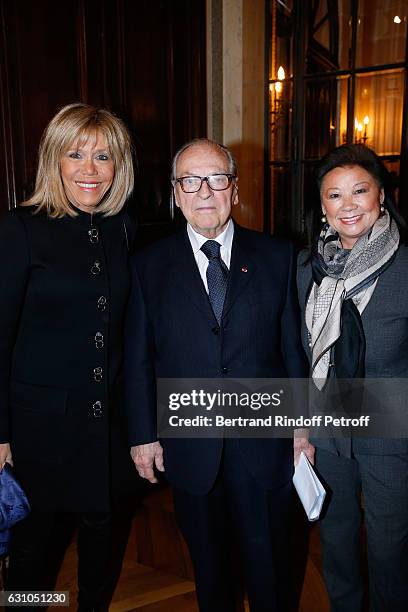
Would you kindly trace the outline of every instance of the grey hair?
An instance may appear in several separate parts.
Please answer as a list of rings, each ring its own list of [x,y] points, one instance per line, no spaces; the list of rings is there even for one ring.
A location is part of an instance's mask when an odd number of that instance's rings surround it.
[[[186,143],[178,150],[174,156],[172,163],[171,172],[171,181],[173,182],[177,178],[176,173],[177,165],[179,158],[184,151],[193,146],[199,145],[203,145],[215,148],[224,154],[228,162],[228,173],[234,176],[237,176],[237,172],[238,170],[236,161],[230,150],[225,146],[219,143],[206,138],[196,138]]]

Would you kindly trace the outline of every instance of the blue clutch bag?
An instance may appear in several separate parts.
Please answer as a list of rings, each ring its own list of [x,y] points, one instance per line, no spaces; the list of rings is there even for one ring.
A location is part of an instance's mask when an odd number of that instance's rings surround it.
[[[14,524],[27,516],[30,511],[30,507],[26,495],[17,481],[14,476],[12,468],[7,462],[0,474],[0,556],[7,554],[10,537],[10,529]]]

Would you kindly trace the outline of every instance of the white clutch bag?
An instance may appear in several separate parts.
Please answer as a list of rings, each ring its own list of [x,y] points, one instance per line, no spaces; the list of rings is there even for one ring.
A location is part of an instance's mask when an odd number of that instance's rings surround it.
[[[322,508],[326,493],[324,488],[320,481],[316,475],[312,466],[304,453],[302,452],[293,477],[293,483],[304,508],[309,521],[314,521],[318,519]]]

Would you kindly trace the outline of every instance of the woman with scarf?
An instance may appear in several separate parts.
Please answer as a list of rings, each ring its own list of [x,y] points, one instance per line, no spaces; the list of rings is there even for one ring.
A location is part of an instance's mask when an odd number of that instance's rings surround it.
[[[323,226],[313,248],[299,254],[298,279],[299,297],[303,315],[303,342],[310,359],[313,384],[319,395],[323,394],[329,381],[369,378],[408,378],[408,249],[401,240],[401,231],[406,226],[394,207],[388,171],[375,153],[365,145],[342,145],[323,157],[317,169],[317,180],[320,193]],[[363,601],[363,584],[361,562],[361,497],[363,499],[367,546],[370,612],[402,612],[408,610],[408,440],[352,437],[346,438],[314,438],[316,468],[328,491],[328,502],[320,522],[320,534],[323,551],[323,571],[332,612],[361,612]],[[312,452],[313,446],[304,439],[303,449]],[[298,442],[297,453],[301,450],[302,444]]]

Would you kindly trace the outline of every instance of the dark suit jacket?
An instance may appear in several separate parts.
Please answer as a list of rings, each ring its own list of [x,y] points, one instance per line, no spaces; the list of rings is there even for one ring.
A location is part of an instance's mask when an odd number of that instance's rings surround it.
[[[130,443],[136,445],[156,441],[155,378],[215,378],[219,377],[246,378],[302,377],[306,374],[305,357],[300,340],[299,315],[294,277],[293,249],[289,243],[235,225],[228,290],[221,325],[217,324],[196,264],[186,230],[151,246],[133,259],[132,289],[126,330],[125,374]],[[222,439],[165,439],[163,443],[166,474],[171,484],[194,493],[204,494],[210,489],[216,477],[222,453]],[[240,444],[242,455],[250,471],[265,487],[274,488],[288,481],[293,473],[291,440],[241,439]]]
[[[367,378],[408,378],[408,247],[400,246],[393,262],[380,277],[374,292],[362,315],[362,322],[366,340],[366,349],[365,370]],[[297,279],[300,305],[302,310],[302,338],[304,347],[309,357],[308,335],[304,315],[306,303],[311,286],[312,276],[309,251],[305,250],[299,253]],[[371,454],[391,454],[408,452],[408,439],[383,439],[353,438],[353,450],[360,453]],[[350,451],[350,439],[317,439],[313,442],[320,447],[335,453],[348,455]]]

